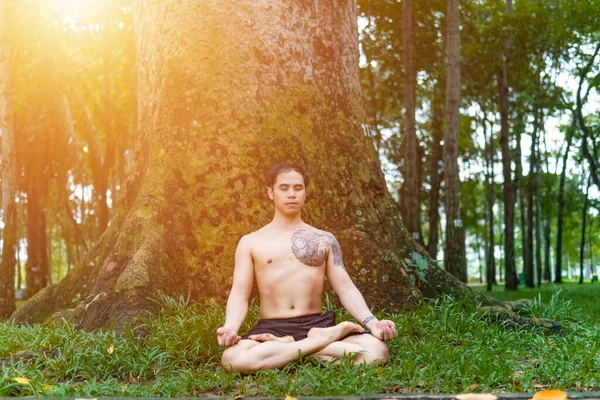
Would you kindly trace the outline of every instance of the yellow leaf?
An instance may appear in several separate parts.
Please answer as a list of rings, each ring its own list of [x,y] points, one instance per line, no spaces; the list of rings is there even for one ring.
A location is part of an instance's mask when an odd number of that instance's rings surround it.
[[[532,400],[566,400],[567,398],[567,393],[563,391],[557,390],[544,390],[539,392],[538,392],[534,395]]]
[[[287,395],[285,398],[285,400],[297,400],[297,398]]]
[[[110,356],[111,353],[112,355],[115,349],[113,344],[109,344],[111,345],[107,348],[107,352]]]
[[[472,384],[469,386],[469,390],[472,391],[474,391],[481,385],[477,384]]]
[[[17,382],[17,383],[25,385],[29,385],[30,383],[30,379],[19,377],[15,377],[17,378],[13,378],[13,381]]]
[[[53,390],[53,386],[48,384],[42,384],[43,391],[44,390]]]

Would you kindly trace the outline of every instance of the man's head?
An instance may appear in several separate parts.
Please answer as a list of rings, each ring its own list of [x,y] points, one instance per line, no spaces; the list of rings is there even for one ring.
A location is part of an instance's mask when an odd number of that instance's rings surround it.
[[[309,176],[303,168],[295,164],[286,163],[274,165],[270,170],[267,176],[268,192],[269,198],[273,200],[277,211],[285,215],[293,215],[299,213],[306,199],[306,187],[309,181]]]
[[[307,187],[309,183],[310,178],[307,172],[300,166],[294,163],[282,163],[273,165],[268,172],[266,179],[269,188],[273,189],[277,179],[280,174],[287,172],[294,171],[299,173],[303,178],[304,182],[304,186]]]

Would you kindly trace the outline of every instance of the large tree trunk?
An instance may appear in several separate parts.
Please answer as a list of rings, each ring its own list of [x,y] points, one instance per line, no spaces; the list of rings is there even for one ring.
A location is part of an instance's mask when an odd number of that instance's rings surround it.
[[[511,162],[511,156],[509,146],[509,127],[508,120],[509,116],[507,66],[508,52],[510,48],[510,40],[504,44],[505,52],[502,68],[499,70],[498,77],[501,127],[500,144],[502,152],[503,173],[504,183],[503,191],[504,211],[504,223],[505,221],[504,233],[505,285],[508,290],[517,290],[518,281],[516,273],[514,251],[514,222],[515,196],[516,190],[512,179]],[[506,14],[512,13],[512,0],[506,0]]]
[[[461,218],[459,194],[460,190],[460,183],[458,171],[458,137],[460,97],[460,32],[459,27],[460,21],[459,0],[449,0],[447,10],[447,75],[446,98],[446,123],[444,141],[444,173],[445,177],[446,233],[444,255],[445,269],[463,282],[467,282],[464,229]]]
[[[305,221],[336,234],[345,253],[346,267],[371,306],[396,312],[413,300],[448,293],[491,304],[495,302],[471,290],[429,261],[422,281],[412,260],[428,256],[403,226],[395,204],[387,190],[376,151],[361,125],[364,119],[359,79],[356,4],[352,1],[341,4],[299,2],[288,0],[270,4],[248,0],[213,3],[190,0],[180,2],[139,0],[135,7],[139,80],[139,120],[135,167],[129,175],[122,210],[115,215],[99,242],[61,282],[38,293],[13,314],[16,321],[42,321],[53,313],[89,330],[104,326],[120,331],[155,308],[159,292],[175,296],[188,295],[192,301],[213,297],[224,301],[231,284],[235,247],[240,236],[270,222],[273,206],[267,199],[263,174],[273,163],[287,160],[301,162],[310,170],[312,177]]]
[[[415,108],[415,90],[416,78],[413,57],[413,33],[412,0],[405,0],[401,3],[403,7],[402,26],[402,49],[404,69],[404,96],[405,118],[405,146],[404,146],[406,165],[404,169],[405,177],[403,193],[406,197],[403,202],[403,219],[405,227],[419,243],[423,244],[420,216],[420,197],[421,187],[419,177],[419,171],[420,165],[416,131]]]
[[[440,217],[439,212],[440,190],[442,178],[440,171],[440,163],[443,158],[443,147],[441,143],[443,136],[443,111],[444,91],[442,82],[439,79],[434,88],[432,111],[432,134],[433,138],[432,143],[432,150],[430,166],[430,182],[431,186],[429,202],[429,228],[427,248],[429,254],[435,259],[437,259],[439,236],[439,231]]]
[[[15,311],[15,297],[14,293],[15,269],[16,264],[15,253],[17,241],[17,217],[15,200],[17,176],[16,159],[15,134],[11,69],[10,66],[12,41],[9,36],[9,9],[7,1],[1,1],[0,6],[0,130],[2,134],[2,208],[4,216],[3,220],[4,224],[2,239],[2,260],[0,266],[0,320],[9,316]]]

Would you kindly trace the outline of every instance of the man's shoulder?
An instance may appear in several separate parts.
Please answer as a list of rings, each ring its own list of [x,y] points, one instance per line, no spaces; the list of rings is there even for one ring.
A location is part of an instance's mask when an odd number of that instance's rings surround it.
[[[324,239],[328,242],[332,242],[337,240],[334,234],[328,231],[316,228],[307,224],[306,225],[306,226],[300,229],[307,232],[312,235],[316,235],[318,237],[322,239]]]
[[[252,246],[253,243],[259,242],[269,233],[268,226],[268,225],[254,231],[246,234],[242,236],[240,240],[240,244],[244,244],[247,245]]]

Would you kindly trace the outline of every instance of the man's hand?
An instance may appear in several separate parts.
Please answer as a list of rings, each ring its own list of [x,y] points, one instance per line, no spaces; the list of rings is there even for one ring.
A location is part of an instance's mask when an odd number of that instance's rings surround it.
[[[395,322],[388,320],[383,320],[375,322],[375,321],[367,325],[367,327],[373,336],[381,340],[389,340],[397,337],[398,335],[395,326]]]
[[[217,330],[217,338],[219,346],[228,347],[232,346],[236,344],[241,340],[241,336],[239,336],[236,332],[231,329],[227,327],[222,327]]]

